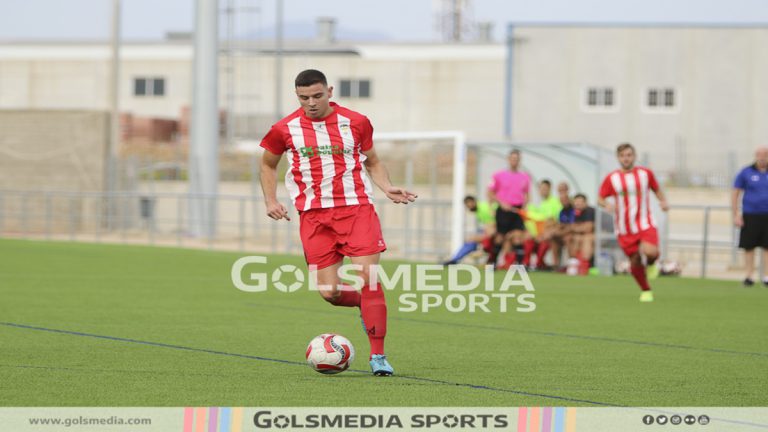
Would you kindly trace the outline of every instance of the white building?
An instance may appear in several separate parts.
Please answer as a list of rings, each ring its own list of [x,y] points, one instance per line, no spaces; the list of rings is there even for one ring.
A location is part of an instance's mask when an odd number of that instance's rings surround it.
[[[611,148],[621,141],[634,142],[649,158],[651,163],[662,170],[728,174],[733,165],[747,164],[756,146],[768,144],[768,51],[768,27],[705,26],[699,27],[655,26],[568,26],[528,25],[515,28],[512,129],[515,140],[532,141],[584,141]]]
[[[285,114],[297,106],[291,90],[294,74],[308,67],[324,70],[335,87],[336,101],[367,114],[379,131],[464,130],[471,141],[500,141],[509,130],[513,140],[523,142],[586,142],[610,148],[623,141],[633,142],[656,169],[671,172],[717,173],[725,178],[735,166],[749,162],[753,148],[768,141],[768,26],[580,25],[515,25],[512,62],[509,71],[505,43],[459,44],[408,44],[288,43],[283,58],[283,89],[275,89],[275,56],[266,42],[241,47],[234,55],[221,54],[221,107],[236,113],[235,134],[257,139],[275,118],[275,96],[281,96]],[[110,51],[106,43],[9,43],[0,43],[0,109],[70,108],[103,110],[108,108]],[[127,43],[123,45],[120,96],[121,110],[141,116],[177,118],[190,101],[192,44],[179,40],[153,43]],[[511,93],[511,116],[505,109],[505,98]],[[505,86],[506,76],[511,76],[512,87]]]

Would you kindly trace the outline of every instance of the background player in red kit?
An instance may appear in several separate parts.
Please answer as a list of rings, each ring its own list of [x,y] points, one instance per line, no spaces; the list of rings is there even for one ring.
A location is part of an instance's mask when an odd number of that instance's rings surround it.
[[[647,279],[658,277],[658,269],[655,263],[659,255],[657,230],[650,209],[650,191],[654,192],[663,211],[668,211],[668,205],[652,171],[644,167],[634,167],[636,156],[634,148],[631,144],[626,143],[618,145],[617,156],[621,168],[608,174],[601,184],[598,204],[608,211],[614,211],[614,224],[619,245],[630,259],[630,267],[632,275],[642,290],[640,302],[653,302],[653,295]],[[648,268],[644,267],[641,254],[645,256]],[[612,205],[605,200],[609,197],[613,197]]]
[[[276,196],[277,166],[284,152],[291,166],[286,174],[285,183],[300,217],[300,233],[307,264],[317,266],[317,282],[324,299],[335,306],[360,307],[363,322],[371,347],[370,364],[374,375],[390,375],[394,372],[383,351],[387,325],[387,313],[384,295],[380,285],[368,286],[371,266],[378,264],[380,253],[386,250],[378,217],[373,206],[371,183],[362,167],[366,167],[373,181],[393,202],[406,204],[415,200],[417,196],[403,189],[392,186],[387,171],[373,148],[373,127],[366,116],[330,102],[334,87],[328,87],[325,75],[318,70],[305,70],[296,77],[295,86],[300,108],[273,125],[260,144],[265,150],[261,165],[261,180],[268,216],[274,219],[290,219],[286,207],[279,203]],[[361,276],[366,283],[360,293],[348,286],[341,286],[338,271],[344,256],[350,257],[353,264],[362,265]]]

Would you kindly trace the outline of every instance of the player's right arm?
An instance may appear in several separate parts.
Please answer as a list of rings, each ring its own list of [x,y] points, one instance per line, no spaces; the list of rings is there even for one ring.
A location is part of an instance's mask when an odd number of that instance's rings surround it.
[[[732,191],[731,198],[731,206],[733,217],[734,224],[738,227],[743,227],[743,217],[739,209],[739,203],[742,190],[738,188],[734,187]]]
[[[613,204],[605,199],[615,195],[615,192],[612,185],[610,181],[610,176],[607,176],[603,181],[599,190],[597,203],[599,207],[610,213],[614,212]]]
[[[512,207],[507,204],[502,202],[498,200],[497,194],[498,186],[497,178],[496,174],[494,174],[489,185],[487,190],[488,200],[490,204],[497,204],[501,208],[506,211],[512,211]]]
[[[746,182],[743,176],[743,169],[736,177],[733,186],[731,197],[731,206],[733,217],[734,224],[738,227],[743,227],[743,216],[740,210],[739,204],[741,195],[744,190],[746,186]]]
[[[277,199],[277,167],[281,159],[282,155],[275,154],[268,150],[265,150],[262,156],[261,161],[260,177],[262,189],[264,195],[267,215],[271,218],[277,220],[284,218],[290,220],[287,210]]]

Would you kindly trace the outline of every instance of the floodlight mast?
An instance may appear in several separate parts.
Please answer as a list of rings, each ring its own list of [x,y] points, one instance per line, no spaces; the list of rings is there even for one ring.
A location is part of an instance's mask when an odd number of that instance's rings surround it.
[[[117,189],[117,157],[120,140],[119,94],[120,86],[120,46],[121,0],[112,0],[111,57],[109,91],[110,98],[109,102],[110,116],[110,131],[105,151],[103,188],[106,193],[104,199],[105,206],[104,210],[107,229],[112,229],[115,215],[114,195]]]
[[[191,234],[213,238],[216,230],[217,207],[216,196],[218,188],[219,163],[218,156],[219,134],[218,91],[218,0],[196,0],[195,5],[194,51],[192,91],[192,102],[190,122],[190,140],[188,173],[190,197],[189,204]]]

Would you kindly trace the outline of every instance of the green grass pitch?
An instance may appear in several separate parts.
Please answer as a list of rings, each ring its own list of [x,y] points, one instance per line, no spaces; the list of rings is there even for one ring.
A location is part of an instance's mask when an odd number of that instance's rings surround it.
[[[673,278],[656,280],[656,303],[639,304],[639,291],[628,277],[607,278],[533,274],[537,308],[534,313],[452,313],[442,309],[425,314],[397,312],[397,293],[388,293],[390,316],[387,351],[398,376],[386,378],[366,374],[368,343],[360,327],[357,309],[331,307],[314,292],[241,293],[230,282],[230,266],[243,254],[162,248],[6,240],[0,240],[0,406],[594,406],[604,404],[628,406],[768,406],[768,288],[743,288],[736,282]],[[350,371],[334,376],[317,374],[304,364],[304,348],[313,335],[334,331],[350,338],[359,354]],[[269,265],[304,264],[300,257],[273,257]]]

